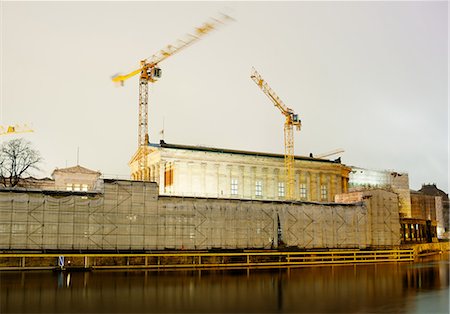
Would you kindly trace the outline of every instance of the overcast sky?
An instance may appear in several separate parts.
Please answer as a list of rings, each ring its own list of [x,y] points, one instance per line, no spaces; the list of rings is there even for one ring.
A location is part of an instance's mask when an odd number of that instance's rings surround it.
[[[316,154],[343,147],[342,163],[372,169],[408,172],[411,189],[419,189],[422,183],[435,183],[448,193],[448,2],[103,2],[13,2],[1,1],[1,124],[30,123],[36,132],[24,135],[45,158],[40,176],[49,176],[55,168],[76,165],[78,146],[80,164],[108,175],[129,176],[128,162],[137,147],[138,98],[138,76],[128,80],[123,88],[115,86],[110,79],[113,74],[138,69],[139,62],[180,38],[221,10],[230,14],[237,20],[204,37],[201,41],[161,63],[162,78],[150,87],[149,98],[150,142],[159,142],[159,133],[164,123],[166,143],[198,145],[283,154],[283,117],[249,77],[253,65],[285,103],[300,115],[303,129],[295,134],[295,155]],[[4,135],[0,141],[12,139]]]

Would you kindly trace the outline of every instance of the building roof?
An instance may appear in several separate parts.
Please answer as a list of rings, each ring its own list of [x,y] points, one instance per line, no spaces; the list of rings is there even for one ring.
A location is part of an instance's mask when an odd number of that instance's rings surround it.
[[[448,200],[448,194],[438,188],[437,187],[435,184],[423,184],[421,189],[418,192],[429,195],[438,196],[442,196],[444,200],[445,199]]]
[[[280,154],[257,152],[238,150],[219,148],[199,146],[194,146],[174,144],[169,144],[161,140],[159,144],[149,144],[150,146],[155,147],[165,148],[172,149],[180,149],[196,151],[200,151],[218,153],[225,153],[232,154],[247,155],[261,157],[284,158],[284,155]],[[341,163],[340,158],[333,160],[321,159],[312,157],[298,156],[294,156],[294,160],[300,160],[318,162]]]
[[[63,168],[59,169],[57,168],[53,171],[52,176],[56,173],[68,173],[95,174],[100,175],[101,173],[97,171],[94,171],[84,167],[78,165],[73,167]]]

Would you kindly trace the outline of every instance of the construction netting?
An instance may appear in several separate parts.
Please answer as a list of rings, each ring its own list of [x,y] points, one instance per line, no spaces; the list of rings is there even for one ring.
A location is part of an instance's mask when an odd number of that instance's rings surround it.
[[[103,193],[24,191],[0,191],[0,249],[15,250],[25,249],[40,250],[108,250],[219,249],[275,248],[281,246],[307,248],[359,248],[398,245],[400,240],[398,214],[398,207],[387,205],[384,194],[374,195],[371,202],[348,204],[290,203],[274,201],[260,201],[202,198],[158,197],[158,186],[154,183],[118,180],[105,183]]]

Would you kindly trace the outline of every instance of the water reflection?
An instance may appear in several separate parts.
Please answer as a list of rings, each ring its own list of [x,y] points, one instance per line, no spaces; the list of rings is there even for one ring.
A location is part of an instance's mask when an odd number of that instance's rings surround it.
[[[403,275],[403,286],[407,288],[418,290],[430,290],[437,289],[450,286],[449,285],[448,268],[448,264],[443,263],[439,262],[429,261],[414,265],[407,269]]]
[[[152,271],[109,271],[69,273],[37,272],[1,272],[1,313],[43,312],[48,313],[64,312],[115,313],[141,313],[145,312],[160,313],[233,313],[237,312],[258,313],[349,313],[354,312],[365,313],[369,312],[400,313],[448,313],[449,262],[448,258],[438,261],[431,261],[415,264],[410,263],[348,266],[329,266],[310,268],[290,268],[266,270],[217,270],[156,272]]]

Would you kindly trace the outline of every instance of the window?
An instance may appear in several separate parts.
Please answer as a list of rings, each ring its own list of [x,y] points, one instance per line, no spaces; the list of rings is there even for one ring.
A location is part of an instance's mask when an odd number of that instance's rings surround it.
[[[280,197],[284,197],[285,195],[285,187],[284,182],[278,182],[278,196]]]
[[[302,198],[306,199],[307,195],[306,183],[301,183],[300,186],[300,198]]]
[[[67,183],[66,186],[66,190],[69,191],[88,191],[88,184],[79,184]]]
[[[236,179],[231,179],[231,195],[237,195],[238,193],[238,180]]]
[[[259,180],[255,182],[255,196],[262,196],[262,181],[259,181]]]
[[[323,185],[325,184],[321,185],[321,200],[327,200],[328,198],[328,196],[327,185]]]

